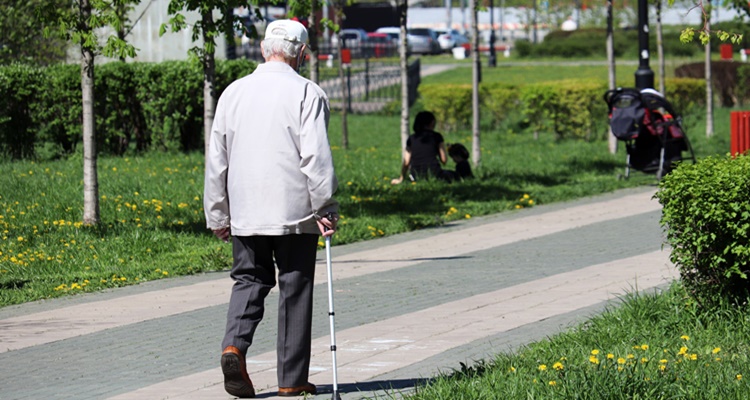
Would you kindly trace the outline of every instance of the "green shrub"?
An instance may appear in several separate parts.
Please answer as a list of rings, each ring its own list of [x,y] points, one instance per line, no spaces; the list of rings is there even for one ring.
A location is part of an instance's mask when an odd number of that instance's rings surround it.
[[[141,105],[137,98],[138,88],[138,68],[133,65],[120,62],[114,62],[100,65],[96,70],[95,89],[97,148],[99,152],[121,155],[134,144],[136,150],[142,151],[148,148],[146,123],[144,119]]]
[[[162,63],[130,63],[112,62],[96,66],[94,82],[95,86],[95,109],[97,146],[100,153],[120,155],[128,151],[142,151],[153,149],[168,151],[203,149],[203,74],[199,65],[186,61],[171,61]],[[72,153],[81,140],[82,122],[82,105],[80,65],[56,65],[45,69],[20,65],[0,66],[0,152],[12,158],[54,159]],[[255,63],[247,60],[217,60],[215,89],[218,96],[233,81],[253,71]]]
[[[520,91],[517,85],[513,85],[498,83],[492,83],[490,84],[484,84],[480,86],[480,100],[483,110],[488,114],[492,116],[492,123],[495,125],[500,123],[520,107]]]
[[[665,81],[665,96],[679,113],[683,115],[691,112],[697,108],[705,106],[706,100],[706,85],[704,79],[688,78],[667,78]]]
[[[748,273],[750,269],[750,185],[750,156],[740,156],[736,158],[726,157],[707,157],[696,164],[683,164],[661,181],[656,197],[663,206],[662,224],[666,229],[668,241],[672,248],[671,260],[679,269],[683,283],[696,299],[703,303],[712,303],[724,299],[740,302],[746,301],[748,296]]]
[[[744,64],[738,68],[737,73],[737,82],[736,91],[738,98],[739,105],[742,106],[750,99],[750,65]]]
[[[606,124],[606,103],[601,99],[606,88],[600,83],[581,80],[563,80],[565,81],[548,82],[529,85],[522,87],[521,96],[525,117],[536,134],[547,127],[551,127],[558,138],[569,138],[590,139],[594,137],[595,127]],[[607,129],[602,129],[603,133]]]
[[[450,132],[470,125],[472,116],[472,89],[471,85],[421,85],[419,89],[420,97],[425,109],[433,112],[442,131]]]
[[[31,129],[37,130],[37,138],[36,147],[44,147],[51,149],[50,153],[53,158],[72,153],[81,140],[82,132],[82,113],[81,68],[77,65],[56,65],[42,70],[43,82],[39,84],[39,89],[35,101],[29,105],[32,115],[32,124]]]
[[[37,92],[38,83],[43,80],[39,69],[27,65],[15,64],[0,70],[0,152],[14,159],[29,157],[34,154],[34,144],[36,140],[36,131],[32,128],[30,104]]]
[[[607,33],[605,29],[597,28],[591,28],[567,32],[563,31],[553,31],[546,35],[542,42],[535,44],[525,41],[516,41],[514,49],[518,57],[590,57],[605,53]],[[632,59],[637,59],[639,47],[638,34],[637,30],[615,30],[614,35],[614,56]],[[691,57],[703,49],[699,43],[682,44],[679,39],[679,32],[667,30],[663,34],[663,47],[666,56]],[[650,49],[656,49],[656,35],[652,34],[649,38],[650,44]]]

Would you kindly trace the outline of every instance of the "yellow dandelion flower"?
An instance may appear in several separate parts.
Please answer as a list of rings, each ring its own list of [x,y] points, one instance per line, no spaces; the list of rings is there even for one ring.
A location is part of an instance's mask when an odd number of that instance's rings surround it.
[[[589,358],[589,361],[590,363],[598,365],[600,363],[599,359],[595,355],[591,355]]]
[[[511,372],[516,372],[516,368],[512,366],[509,368],[510,373]]]
[[[682,347],[681,347],[678,353],[678,355],[683,355],[687,354],[688,348],[684,346]]]
[[[697,360],[697,354],[696,354],[692,353],[694,354],[689,354],[687,357],[691,360],[693,361]]]
[[[168,271],[164,271],[161,273],[165,276],[169,275]]]
[[[549,384],[550,386],[554,386],[556,385],[556,381],[550,381]]]
[[[647,350],[649,349],[649,345],[645,344],[644,344],[640,346],[640,349],[643,350]]]
[[[640,361],[642,362],[640,363],[646,363],[648,362],[648,358],[644,357],[642,357]]]
[[[634,359],[635,357],[633,354],[629,354],[625,357],[627,357],[627,359]]]
[[[719,347],[717,347],[712,350],[712,354],[716,354],[720,352],[721,350],[721,348]]]
[[[624,358],[620,357],[617,359],[617,363],[621,365],[626,363],[626,360]]]
[[[560,362],[557,362],[553,364],[553,369],[560,371],[564,369],[564,365]]]
[[[683,340],[688,341],[690,340],[690,337],[686,335],[682,335],[680,338]]]
[[[547,366],[544,364],[542,364],[538,366],[538,370],[542,371],[546,371],[547,370]]]
[[[16,239],[20,242],[24,241],[24,238],[21,236],[20,236]]]
[[[737,380],[741,380],[742,378],[742,374],[737,374],[736,377]]]
[[[470,219],[471,217],[471,215],[469,214],[465,214],[464,218],[466,219]]]
[[[607,355],[607,359],[614,359],[615,356],[613,355],[615,354],[609,353]]]
[[[664,359],[661,359],[659,362],[660,364],[664,364],[668,363],[668,360]]]
[[[662,372],[666,370],[667,366],[666,368],[666,365],[661,365],[658,367],[661,372],[662,370]]]
[[[591,352],[592,355],[597,355],[601,352],[597,349],[593,349]]]

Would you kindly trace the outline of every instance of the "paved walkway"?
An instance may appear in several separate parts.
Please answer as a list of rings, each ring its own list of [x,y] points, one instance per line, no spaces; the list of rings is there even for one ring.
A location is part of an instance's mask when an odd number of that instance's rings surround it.
[[[668,251],[662,250],[663,236],[659,223],[660,209],[652,187],[626,190],[586,199],[462,221],[435,228],[344,246],[333,246],[338,375],[342,399],[397,398],[420,381],[444,371],[553,335],[595,314],[624,292],[662,287],[677,276],[668,261]],[[157,281],[106,292],[28,304],[0,309],[0,399],[227,399],[218,363],[231,282],[226,272]],[[311,380],[322,392],[315,399],[331,398],[331,373],[325,256],[321,251],[316,279]],[[265,317],[248,355],[248,368],[259,398],[273,399],[276,395],[275,347],[276,292],[271,292]]]

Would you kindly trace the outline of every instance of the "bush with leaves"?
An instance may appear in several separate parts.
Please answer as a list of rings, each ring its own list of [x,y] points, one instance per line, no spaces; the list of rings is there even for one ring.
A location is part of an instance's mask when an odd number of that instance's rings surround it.
[[[162,63],[130,63],[112,62],[97,67],[95,86],[95,107],[97,146],[100,153],[121,155],[128,151],[160,150],[165,151],[185,151],[203,148],[202,104],[203,100],[202,73],[199,66],[188,61],[171,61]],[[63,157],[75,151],[81,140],[82,128],[81,69],[76,65],[57,65],[45,68],[18,65],[0,66],[0,152],[12,158],[34,158],[49,159]],[[256,64],[247,60],[229,60],[217,62],[216,90],[219,95],[231,82],[252,72]]]
[[[480,86],[480,97],[483,109],[487,111],[492,117],[493,124],[499,124],[520,107],[520,91],[517,85],[504,84],[500,83],[491,83],[489,84],[484,84]]]
[[[470,125],[472,114],[472,89],[471,85],[442,85],[434,84],[432,85],[422,85],[419,89],[420,96],[425,109],[433,112],[437,120],[441,130],[448,131],[452,131],[460,127],[465,127]]]
[[[15,159],[29,157],[34,154],[34,145],[36,141],[37,132],[32,127],[32,115],[30,107],[37,92],[42,75],[38,68],[20,64],[14,64],[5,68],[0,69],[0,153]]]
[[[672,246],[671,261],[678,267],[684,285],[700,303],[709,304],[726,299],[740,303],[747,302],[750,286],[748,275],[750,271],[750,169],[750,155],[733,158],[729,156],[706,158],[695,164],[683,164],[661,180],[656,197],[663,206],[662,224],[666,230],[668,243]]]

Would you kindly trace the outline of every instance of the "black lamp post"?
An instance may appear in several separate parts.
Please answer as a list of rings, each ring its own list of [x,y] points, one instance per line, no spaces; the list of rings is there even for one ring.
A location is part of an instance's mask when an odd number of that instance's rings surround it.
[[[635,85],[637,89],[654,88],[654,73],[649,66],[649,39],[648,16],[648,0],[638,0],[638,26],[639,30],[638,34],[639,44],[639,66],[635,74]]]
[[[496,65],[495,35],[494,24],[494,12],[493,8],[494,4],[494,0],[489,0],[490,22],[489,50],[488,67],[495,67]]]

